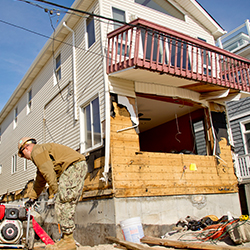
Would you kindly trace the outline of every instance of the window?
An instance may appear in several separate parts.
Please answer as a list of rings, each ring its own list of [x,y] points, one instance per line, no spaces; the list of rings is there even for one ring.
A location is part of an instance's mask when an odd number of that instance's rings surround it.
[[[123,22],[127,22],[126,21],[125,11],[112,7],[112,11],[113,19]],[[118,53],[119,55],[121,50],[122,51],[122,55],[126,54],[125,53],[125,43],[126,35],[124,32],[122,39],[122,49],[121,46],[121,35],[119,35],[118,39],[120,42],[118,44]],[[116,29],[123,25],[123,24],[116,22],[114,22],[114,29]],[[127,56],[129,53],[129,47],[127,44]],[[130,32],[128,35],[128,39],[130,39]],[[130,42],[126,43],[129,44],[129,43]]]
[[[27,159],[24,159],[24,171],[28,170],[27,169]]]
[[[18,108],[17,106],[14,110],[14,115],[13,128],[15,129],[17,125],[18,113]]]
[[[61,54],[60,54],[56,57],[55,64],[55,84],[59,82],[61,78]]]
[[[2,165],[0,163],[0,174],[2,174]]]
[[[27,113],[28,115],[31,111],[32,101],[32,88],[27,94]]]
[[[112,7],[112,9],[113,19],[118,20],[124,22],[125,22],[125,11]],[[116,29],[123,25],[123,24],[115,22],[114,23],[114,29]]]
[[[98,97],[93,100],[86,106],[82,108],[83,124],[84,124],[83,133],[82,144],[83,148],[80,149],[84,151],[90,150],[97,147],[101,145],[102,140],[101,139],[101,125],[100,120],[99,101],[99,97]]]
[[[203,120],[199,120],[201,121],[193,122],[193,125],[194,137],[195,141],[196,151],[198,155],[207,155],[206,142],[205,130],[204,126],[204,122]]]
[[[91,46],[95,41],[95,25],[93,16],[89,16],[86,21],[87,39],[87,48],[91,47]]]
[[[250,152],[250,122],[243,124],[243,130],[245,145],[246,154],[249,154]]]
[[[16,154],[12,156],[12,167],[11,172],[12,174],[16,173],[17,169],[17,154]]]

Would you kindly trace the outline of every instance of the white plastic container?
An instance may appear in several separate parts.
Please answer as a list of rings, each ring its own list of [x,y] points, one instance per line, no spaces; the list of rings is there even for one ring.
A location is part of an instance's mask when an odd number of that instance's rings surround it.
[[[125,240],[128,241],[136,243],[141,243],[140,240],[140,239],[144,237],[144,234],[142,226],[140,217],[136,217],[132,218],[121,221],[120,222],[121,227],[123,234]]]

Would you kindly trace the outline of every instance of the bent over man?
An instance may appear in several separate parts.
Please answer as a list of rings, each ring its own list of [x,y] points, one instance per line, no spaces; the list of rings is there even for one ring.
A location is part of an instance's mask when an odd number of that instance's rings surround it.
[[[53,245],[47,245],[45,249],[49,249],[54,250],[58,249],[63,250],[77,250],[73,236],[73,232],[75,228],[74,217],[76,209],[76,206],[82,193],[84,183],[84,179],[87,173],[87,164],[83,155],[68,147],[60,144],[53,143],[37,144],[35,139],[28,137],[23,137],[18,144],[18,155],[32,161],[36,165],[37,169],[36,177],[34,182],[33,189],[29,196],[29,200],[24,204],[28,207],[32,205],[39,196],[48,182],[50,191],[55,195],[55,209],[58,221],[61,227],[63,235],[63,239]]]

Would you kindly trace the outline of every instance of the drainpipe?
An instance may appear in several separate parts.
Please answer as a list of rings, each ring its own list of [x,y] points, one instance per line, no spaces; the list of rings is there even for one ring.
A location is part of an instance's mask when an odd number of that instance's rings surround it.
[[[105,130],[105,164],[103,173],[101,174],[104,176],[99,179],[101,180],[107,184],[108,180],[109,165],[110,157],[110,100],[109,89],[108,80],[106,79],[104,79],[105,91]]]
[[[74,119],[75,121],[78,120],[77,105],[77,94],[76,77],[76,72],[75,51],[75,34],[73,30],[67,26],[65,22],[63,22],[63,26],[67,28],[71,33],[72,31],[72,65],[72,70],[73,80],[72,78],[73,84],[73,98],[74,106],[73,104],[74,114]]]
[[[110,113],[110,96],[109,81],[108,77],[106,73],[106,57],[109,55],[108,50],[105,54],[105,48],[107,48],[107,43],[104,48],[103,40],[104,42],[107,38],[106,36],[107,32],[103,32],[104,30],[103,23],[101,23],[100,28],[101,35],[100,44],[102,50],[103,62],[103,76],[104,84],[105,112],[105,161],[104,170],[100,179],[102,181],[106,183],[107,185],[108,181],[108,175],[110,167],[109,163],[110,163]],[[102,5],[102,1],[99,1],[100,5],[100,10],[103,10]],[[108,26],[109,28],[109,23]]]

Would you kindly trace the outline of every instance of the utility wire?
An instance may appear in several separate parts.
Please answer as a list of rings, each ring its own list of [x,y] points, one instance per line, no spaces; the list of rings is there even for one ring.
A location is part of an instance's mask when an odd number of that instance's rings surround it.
[[[125,25],[123,24],[128,25],[132,27],[136,27],[136,25],[133,25],[129,23],[122,21],[111,18],[96,14],[81,10],[69,7],[68,7],[58,4],[48,1],[42,0],[34,0],[36,1],[44,3],[55,6],[61,8],[77,12],[88,15],[96,17],[110,21],[118,22],[119,23]]]

